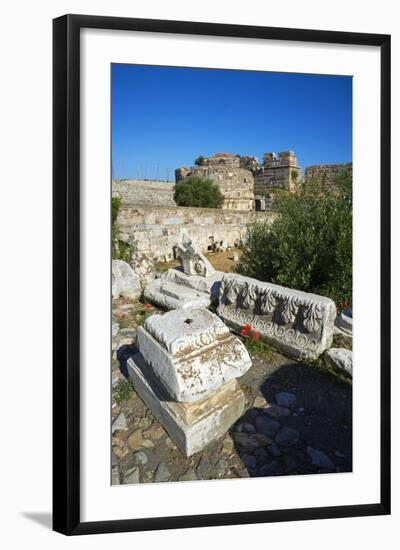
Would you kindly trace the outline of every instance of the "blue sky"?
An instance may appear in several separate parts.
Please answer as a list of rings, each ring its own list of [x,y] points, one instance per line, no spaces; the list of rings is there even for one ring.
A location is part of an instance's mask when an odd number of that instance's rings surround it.
[[[191,166],[198,155],[209,156],[217,152],[256,156],[261,160],[264,152],[295,151],[302,169],[311,164],[348,162],[352,160],[352,77],[240,71],[164,67],[112,64],[112,162],[114,178],[174,179],[174,169],[183,165]]]

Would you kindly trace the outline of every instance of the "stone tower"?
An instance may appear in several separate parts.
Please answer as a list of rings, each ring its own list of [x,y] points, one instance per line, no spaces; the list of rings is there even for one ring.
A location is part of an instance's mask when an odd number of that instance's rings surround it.
[[[183,181],[189,177],[194,176],[209,179],[216,183],[224,196],[224,209],[245,210],[254,210],[254,179],[251,171],[240,167],[240,157],[229,153],[218,153],[211,157],[201,157],[201,162],[196,166],[190,168],[186,167],[178,168],[175,172],[176,182]]]

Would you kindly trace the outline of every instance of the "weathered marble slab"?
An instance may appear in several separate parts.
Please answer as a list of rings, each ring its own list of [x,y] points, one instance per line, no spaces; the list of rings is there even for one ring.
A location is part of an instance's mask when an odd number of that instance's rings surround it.
[[[176,269],[168,269],[161,277],[164,282],[168,281],[203,292],[210,294],[213,299],[218,299],[220,284],[224,273],[216,270],[213,275],[205,277],[196,275],[188,275],[180,270]]]
[[[200,291],[187,286],[179,285],[162,277],[153,281],[147,285],[144,291],[144,298],[149,302],[168,310],[172,310],[184,308],[199,307],[209,307],[211,304],[211,297],[209,293]]]
[[[151,366],[154,372],[172,399],[181,402],[191,402],[202,398],[216,391],[223,383],[243,375],[251,366],[251,359],[243,343],[231,333],[225,324],[214,314],[203,308],[191,308],[171,311],[163,315],[152,315],[145,322],[143,327],[139,327],[137,334],[137,345],[146,362]]]
[[[150,365],[146,363],[140,352],[127,360],[128,372],[136,391],[152,413],[164,427],[171,438],[185,456],[189,456],[204,449],[208,444],[222,436],[244,413],[244,395],[236,380],[231,380],[222,385],[217,392],[203,399],[190,403],[177,403],[171,399],[155,376]]]
[[[344,348],[331,348],[324,352],[324,357],[330,365],[339,370],[345,371],[352,376],[353,366],[352,355],[352,351]]]
[[[283,287],[234,274],[225,274],[221,283],[219,302],[217,312],[224,322],[239,332],[245,324],[251,324],[254,330],[259,332],[264,339],[272,344],[283,353],[298,359],[314,359],[330,347],[332,342],[336,309],[335,303],[328,298]]]

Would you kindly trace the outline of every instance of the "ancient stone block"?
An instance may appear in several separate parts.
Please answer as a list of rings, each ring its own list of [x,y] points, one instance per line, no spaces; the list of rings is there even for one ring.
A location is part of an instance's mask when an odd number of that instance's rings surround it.
[[[112,260],[112,295],[115,299],[122,295],[123,297],[135,299],[139,297],[141,293],[141,288],[139,279],[130,266],[122,260]]]
[[[341,312],[337,317],[335,323],[338,328],[345,333],[350,336],[352,336],[353,321],[352,314],[352,309],[350,308]]]
[[[202,253],[199,247],[191,239],[184,238],[183,242],[175,246],[175,251],[176,257],[182,266],[183,272],[187,275],[193,275],[205,277],[211,276],[215,274],[215,270],[207,258]]]
[[[230,326],[239,332],[247,324],[251,325],[254,331],[258,331],[263,338],[278,348],[281,352],[297,359],[314,359],[330,346],[332,342],[336,309],[335,303],[328,298],[283,287],[234,274],[225,274],[221,283],[218,309],[216,313]]]
[[[189,456],[204,449],[209,443],[219,438],[244,414],[244,395],[236,380],[227,381],[214,393],[202,399],[189,403],[180,403],[173,401],[155,376],[151,368],[145,361],[141,353],[137,353],[127,361],[129,375],[133,382],[135,389],[152,413],[164,427],[171,438],[185,456]]]
[[[184,236],[183,242],[174,247],[176,256],[182,265],[181,270],[177,269],[171,269],[162,275],[159,279],[152,282],[145,288],[144,295],[147,300],[169,310],[174,309],[193,307],[209,307],[213,301],[217,300],[220,282],[223,273],[215,271],[210,263],[195,244]]]
[[[251,366],[251,360],[246,349],[240,339],[230,333],[229,329],[216,315],[205,309],[199,308],[172,311],[162,315],[152,315],[145,322],[143,327],[139,327],[137,335],[137,345],[146,362],[151,366],[155,375],[160,381],[172,399],[181,402],[191,402],[202,398],[216,391],[223,383],[243,375]]]
[[[185,309],[195,307],[209,307],[211,304],[211,297],[209,293],[204,292],[185,286],[177,284],[163,277],[153,281],[147,285],[144,291],[144,298],[149,302],[168,310]]]
[[[353,370],[352,363],[352,351],[344,348],[330,348],[324,353],[324,357],[328,362],[332,366],[337,369],[344,371],[351,375]]]

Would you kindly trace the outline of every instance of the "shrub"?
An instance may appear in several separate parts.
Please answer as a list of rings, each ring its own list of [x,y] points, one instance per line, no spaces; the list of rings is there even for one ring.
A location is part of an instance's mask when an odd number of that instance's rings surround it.
[[[118,197],[112,197],[112,259],[118,259],[123,260],[129,263],[130,257],[130,245],[119,239],[117,230],[116,221],[121,203],[121,199]]]
[[[112,197],[112,224],[115,224],[118,213],[121,203],[121,198],[119,197]]]
[[[265,281],[305,291],[328,296],[339,303],[344,300],[350,304],[352,300],[352,181],[350,171],[346,169],[337,176],[336,185],[322,191],[319,184],[303,184],[297,194],[291,194],[277,198],[276,206],[279,216],[271,225],[265,222],[259,222],[249,226],[242,245],[242,255],[235,271]]]
[[[119,405],[129,399],[131,395],[134,388],[131,379],[122,379],[114,386],[113,391],[113,395],[115,402]]]
[[[205,160],[205,157],[201,155],[195,159],[194,164],[198,166],[202,166]]]
[[[194,176],[179,182],[175,185],[174,199],[178,206],[211,208],[222,208],[224,197],[219,188],[215,183],[207,179]]]

